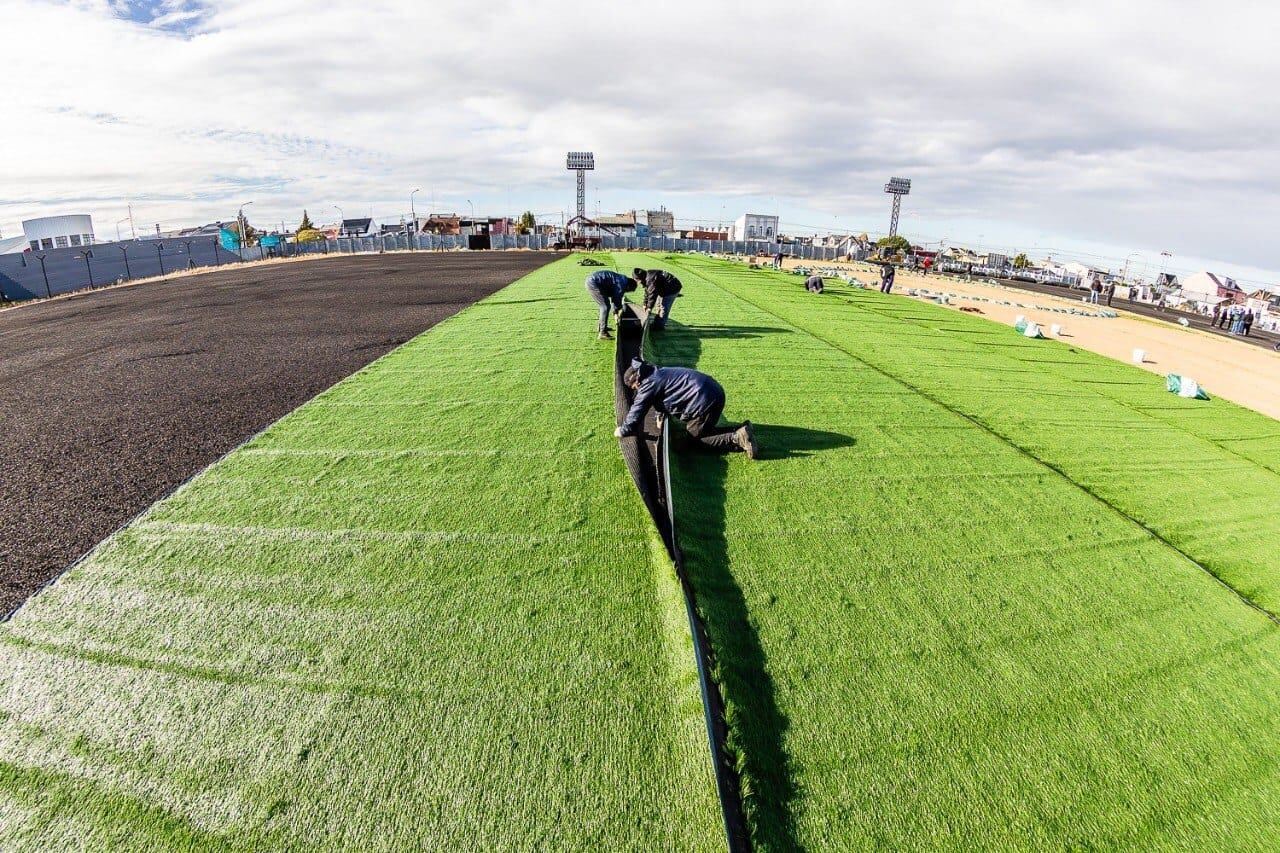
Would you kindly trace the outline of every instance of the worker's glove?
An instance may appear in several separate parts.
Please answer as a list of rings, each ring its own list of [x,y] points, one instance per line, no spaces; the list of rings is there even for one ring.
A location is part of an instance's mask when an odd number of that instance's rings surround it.
[[[626,433],[623,428],[620,426],[615,429],[614,434],[615,438],[622,438],[626,436]]]
[[[656,421],[658,432],[661,433],[665,425],[665,416],[662,414],[658,414],[656,417]]]

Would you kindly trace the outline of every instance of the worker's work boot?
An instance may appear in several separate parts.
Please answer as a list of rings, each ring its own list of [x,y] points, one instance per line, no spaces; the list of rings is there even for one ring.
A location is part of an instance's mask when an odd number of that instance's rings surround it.
[[[600,331],[598,335],[598,339],[603,340],[611,340],[612,338],[609,329],[605,329]]]
[[[755,439],[750,421],[744,421],[743,425],[737,430],[735,434],[739,447],[745,452],[749,459],[755,460],[758,457],[759,451],[758,445]]]

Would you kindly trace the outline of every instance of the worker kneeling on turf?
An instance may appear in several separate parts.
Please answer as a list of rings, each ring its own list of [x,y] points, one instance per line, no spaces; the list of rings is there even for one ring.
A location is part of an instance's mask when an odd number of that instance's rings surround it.
[[[750,422],[746,421],[740,426],[717,426],[725,405],[725,393],[721,385],[709,375],[691,369],[672,367],[661,368],[635,358],[624,374],[624,383],[634,391],[634,399],[624,421],[614,433],[619,438],[636,434],[650,406],[682,422],[689,434],[706,448],[721,452],[745,452],[752,459],[756,458],[758,450]]]
[[[823,277],[818,274],[813,274],[808,277],[805,282],[805,287],[808,292],[819,294],[823,292],[824,286]]]
[[[658,314],[652,325],[658,329],[663,328],[669,319],[674,301],[681,291],[682,285],[679,279],[665,270],[646,270],[636,267],[634,274],[636,280],[643,283],[645,289],[644,306],[647,312],[654,311],[658,305]]]
[[[600,270],[590,274],[585,281],[586,289],[599,308],[598,336],[603,339],[610,338],[608,320],[611,308],[614,312],[621,312],[623,303],[623,294],[635,290],[638,286],[637,281],[611,270]]]

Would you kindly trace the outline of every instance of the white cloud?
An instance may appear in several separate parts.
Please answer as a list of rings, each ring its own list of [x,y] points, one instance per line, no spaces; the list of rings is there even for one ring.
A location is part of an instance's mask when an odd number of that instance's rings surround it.
[[[690,218],[718,218],[748,205],[777,204],[785,219],[875,230],[884,226],[883,181],[893,173],[914,178],[907,228],[991,242],[1042,235],[1051,243],[1146,247],[1272,269],[1269,226],[1280,211],[1280,62],[1269,42],[1280,13],[1242,2],[926,3],[883,5],[760,2],[611,4],[470,2],[318,4],[310,0],[224,0],[218,3],[0,0],[0,13],[17,36],[6,41],[6,112],[14,117],[0,140],[0,226],[9,234],[28,215],[87,208],[105,233],[130,197],[141,219],[175,224],[233,215],[236,204],[253,197],[256,217],[295,221],[301,208],[400,214],[413,187],[435,192],[445,206],[560,210],[573,200],[561,159],[568,148],[593,148],[599,161],[592,192],[608,208],[665,202]]]

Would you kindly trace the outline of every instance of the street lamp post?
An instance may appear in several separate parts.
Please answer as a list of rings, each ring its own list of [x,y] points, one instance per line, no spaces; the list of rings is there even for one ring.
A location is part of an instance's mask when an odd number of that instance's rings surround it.
[[[1128,271],[1130,259],[1136,256],[1141,256],[1141,252],[1132,252],[1125,258],[1122,276],[1122,280],[1128,285]]]
[[[160,274],[163,278],[165,271],[162,254],[163,244],[157,241],[156,245],[156,249],[160,270]]]
[[[340,218],[337,234],[338,240],[343,236],[345,217],[341,207],[335,204],[332,206],[339,212]],[[341,251],[341,247],[339,242],[338,247],[340,253]],[[326,241],[326,254],[327,252],[327,239]]]
[[[244,253],[246,238],[245,220],[243,208],[254,203],[253,201],[249,201],[240,205],[238,217],[240,230],[240,255],[242,262],[244,259]]]
[[[420,188],[415,188],[409,195],[411,210],[411,217],[412,229],[414,236],[409,248],[412,249],[416,248],[417,222],[416,224],[416,209],[414,203],[414,196],[417,192],[421,191]]]

